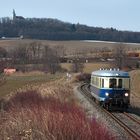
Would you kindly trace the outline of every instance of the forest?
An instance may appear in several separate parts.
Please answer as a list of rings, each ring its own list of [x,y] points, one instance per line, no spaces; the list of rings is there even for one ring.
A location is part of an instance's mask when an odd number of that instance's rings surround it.
[[[96,27],[92,27],[85,25],[84,25],[77,23],[75,24],[67,22],[64,22],[57,19],[47,18],[28,18],[16,19],[12,19],[8,17],[2,17],[4,18],[0,18],[0,38],[18,37],[22,36],[27,39],[34,39],[53,40],[97,40],[108,41],[121,42],[125,42],[140,43],[140,32],[124,31],[120,31],[113,28],[112,27],[108,28]]]

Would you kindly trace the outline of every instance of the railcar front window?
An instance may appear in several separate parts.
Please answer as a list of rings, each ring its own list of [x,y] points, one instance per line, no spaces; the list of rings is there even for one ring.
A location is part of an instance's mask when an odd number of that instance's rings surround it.
[[[109,88],[116,88],[116,83],[117,85],[116,80],[117,79],[110,79],[109,82]]]
[[[122,88],[122,79],[118,79],[118,88]]]
[[[128,78],[124,78],[123,81],[123,88],[129,89],[130,87],[130,79]]]

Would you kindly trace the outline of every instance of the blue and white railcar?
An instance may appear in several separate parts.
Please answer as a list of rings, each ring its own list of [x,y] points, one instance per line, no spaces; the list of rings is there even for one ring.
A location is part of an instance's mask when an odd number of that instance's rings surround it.
[[[115,69],[114,70],[110,69],[111,70],[100,70],[92,72],[91,76],[91,80],[90,87],[91,93],[94,98],[97,101],[104,106],[108,108],[114,106],[115,106],[123,108],[128,108],[128,107],[130,103],[130,77],[128,72],[122,71]]]

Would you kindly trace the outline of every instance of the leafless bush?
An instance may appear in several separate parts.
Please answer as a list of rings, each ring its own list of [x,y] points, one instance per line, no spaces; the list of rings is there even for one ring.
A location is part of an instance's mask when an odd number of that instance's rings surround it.
[[[61,102],[60,100],[53,97],[49,97],[43,96],[35,91],[28,91],[26,92],[21,92],[16,94],[8,101],[6,106],[5,111],[1,116],[0,114],[0,138],[3,139],[8,139],[17,140],[21,139],[34,140],[39,140],[37,139],[43,140],[48,139],[46,140],[51,140],[55,139],[60,140],[70,140],[74,139],[79,140],[96,140],[94,139],[103,140],[112,140],[112,137],[106,130],[103,126],[97,123],[95,119],[87,119],[82,109],[78,107],[73,104],[66,102]]]
[[[90,82],[91,74],[87,73],[81,73],[77,75],[76,76],[76,81],[81,81],[90,83],[88,82]]]
[[[127,66],[128,62],[129,64],[127,57],[125,45],[121,43],[120,43],[114,46],[113,54],[113,58],[115,59],[115,62],[112,64],[116,66],[115,67],[122,69],[123,67]]]

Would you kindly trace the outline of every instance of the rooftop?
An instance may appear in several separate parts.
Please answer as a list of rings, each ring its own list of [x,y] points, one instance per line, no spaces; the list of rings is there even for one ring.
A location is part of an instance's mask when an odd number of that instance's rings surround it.
[[[105,69],[101,69],[97,71],[93,71],[92,74],[93,75],[107,77],[105,76],[110,77],[129,77],[129,73],[124,71],[120,71],[119,69],[113,69],[105,70],[107,69],[103,70]]]

